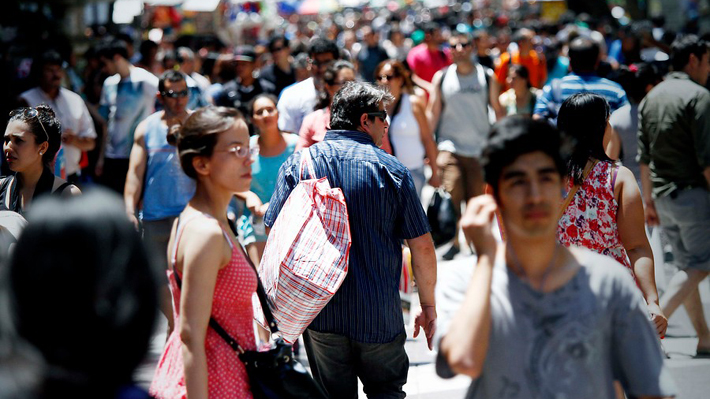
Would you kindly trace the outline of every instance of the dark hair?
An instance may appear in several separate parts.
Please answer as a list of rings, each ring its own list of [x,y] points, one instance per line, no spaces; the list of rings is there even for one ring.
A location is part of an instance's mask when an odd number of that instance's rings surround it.
[[[487,142],[481,157],[481,162],[484,172],[485,180],[497,194],[500,177],[503,169],[515,162],[518,157],[530,153],[540,151],[552,158],[561,177],[565,174],[566,170],[564,159],[565,146],[562,137],[557,129],[546,121],[536,120],[519,115],[514,115],[502,119],[493,125],[488,137]]]
[[[176,137],[176,142],[182,168],[185,173],[193,179],[197,179],[197,174],[192,164],[192,160],[197,156],[201,156],[210,157],[213,153],[214,147],[217,141],[218,134],[229,129],[240,120],[246,124],[244,117],[237,109],[228,107],[219,107],[210,105],[199,109],[192,113],[187,119],[184,124],[173,133]]]
[[[36,347],[43,355],[51,369],[44,387],[48,397],[114,397],[107,394],[130,381],[133,372],[143,359],[149,346],[157,313],[159,271],[151,266],[140,236],[128,220],[120,197],[103,189],[94,189],[81,196],[69,197],[46,196],[38,200],[29,213],[29,222],[16,244],[10,264],[11,303],[16,320],[18,334]],[[84,394],[66,396],[70,392]]]
[[[186,75],[182,72],[174,70],[167,70],[161,75],[159,79],[158,90],[161,93],[165,91],[165,82],[168,81],[172,83],[183,81],[186,81]]]
[[[278,104],[278,100],[276,96],[272,94],[268,93],[261,93],[253,98],[253,99],[249,101],[247,107],[249,114],[248,116],[251,117],[253,116],[255,102],[262,98],[266,98],[273,102],[274,106]]]
[[[671,46],[672,50],[671,55],[671,64],[674,71],[681,71],[688,65],[691,53],[699,59],[708,52],[708,42],[700,39],[695,35],[690,34],[678,37]]]
[[[269,40],[268,44],[268,48],[269,52],[273,52],[275,47],[278,42],[282,41],[284,46],[288,48],[289,46],[289,40],[285,37],[282,35],[273,35]]]
[[[414,87],[413,83],[410,76],[409,72],[401,61],[394,59],[387,59],[378,64],[374,72],[374,77],[376,81],[381,71],[386,65],[390,65],[393,70],[396,77],[401,77],[403,80],[403,84],[404,92],[411,94],[413,93]]]
[[[341,58],[340,55],[340,49],[334,41],[318,37],[314,37],[311,41],[310,40],[308,53],[311,58],[318,54],[331,53],[336,60]]]
[[[574,149],[568,162],[567,174],[574,179],[575,184],[582,184],[584,169],[590,157],[603,161],[612,161],[606,154],[604,149],[603,140],[610,112],[610,106],[604,98],[596,94],[586,92],[575,94],[565,100],[560,108],[557,121],[559,129],[574,141]]]
[[[569,44],[569,51],[570,65],[573,72],[578,73],[593,72],[595,69],[599,58],[600,50],[599,45],[594,41],[588,38],[582,37],[577,37]]]
[[[423,24],[422,24],[420,29],[426,34],[431,34],[441,29],[441,26],[435,22],[427,22]]]
[[[332,86],[336,81],[339,71],[347,68],[355,71],[354,65],[348,61],[344,60],[338,60],[328,65],[323,74],[323,79],[325,83]],[[331,105],[331,100],[329,93],[323,88],[319,93],[318,101],[316,105],[315,109],[324,109]]]
[[[380,104],[386,105],[394,100],[393,96],[381,88],[373,85],[373,84],[361,82],[348,82],[335,94],[331,108],[330,128],[334,130],[357,130],[360,126],[360,119],[363,113],[377,112],[380,111]]]
[[[42,156],[42,162],[47,168],[53,162],[56,154],[59,150],[61,143],[61,133],[62,129],[61,124],[54,111],[48,105],[42,104],[33,108],[37,110],[37,117],[28,117],[26,111],[33,107],[24,107],[18,108],[12,111],[8,123],[18,120],[28,125],[35,138],[35,144],[41,144],[47,140],[48,144],[47,150]]]
[[[38,57],[34,63],[39,68],[40,72],[42,68],[47,65],[57,65],[62,66],[64,61],[63,60],[59,53],[53,50],[50,50],[43,53]]]
[[[161,64],[164,68],[168,69],[167,64],[169,62],[173,62],[177,65],[178,61],[177,60],[177,55],[175,51],[173,50],[165,50],[162,54]]]
[[[646,89],[648,85],[654,86],[660,82],[662,78],[655,65],[648,63],[633,64],[631,67],[624,65],[620,66],[613,80],[620,84],[629,98],[635,103],[640,103],[646,94]]]
[[[528,68],[522,65],[518,64],[511,64],[509,65],[509,69],[508,73],[513,72],[519,77],[525,80],[528,88],[531,88],[532,86],[530,79],[529,72]]]
[[[115,55],[118,55],[125,59],[128,59],[128,54],[127,45],[124,41],[117,39],[110,39],[102,43],[101,43],[97,49],[97,56],[109,59],[113,59]],[[141,44],[141,51],[143,48]]]
[[[151,40],[146,39],[141,42],[139,48],[139,52],[141,56],[141,62],[147,62],[149,57],[151,56],[151,52],[157,50],[158,44]]]

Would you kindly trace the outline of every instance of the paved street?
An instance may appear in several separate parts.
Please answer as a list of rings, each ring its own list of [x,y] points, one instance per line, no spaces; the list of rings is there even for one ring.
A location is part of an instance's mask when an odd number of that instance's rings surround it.
[[[680,392],[679,399],[707,399],[710,395],[710,359],[693,359],[697,340],[688,318],[682,308],[671,318],[667,337],[663,343],[670,357],[667,363]],[[429,351],[422,334],[416,339],[411,338],[411,327],[408,327],[408,339],[406,347],[410,360],[410,373],[405,389],[409,398],[418,399],[432,399],[436,398],[455,399],[463,398],[470,381],[467,377],[458,377],[448,380],[441,379],[436,374],[434,368],[434,353]],[[153,370],[160,354],[165,337],[164,333],[156,335],[150,355],[143,367],[139,370],[138,377],[142,384],[149,384]],[[460,254],[452,261],[439,263],[439,281],[448,273],[455,273],[463,268],[472,267],[475,258],[468,254]],[[710,321],[710,282],[704,281],[701,287],[701,292],[706,316]],[[667,270],[666,274],[671,275],[673,270]],[[362,392],[360,398],[366,398]],[[163,322],[161,332],[165,327]],[[447,248],[443,247],[439,252]]]

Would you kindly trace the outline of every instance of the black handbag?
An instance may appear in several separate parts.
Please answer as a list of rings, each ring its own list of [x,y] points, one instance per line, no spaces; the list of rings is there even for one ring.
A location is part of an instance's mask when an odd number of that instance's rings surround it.
[[[323,399],[327,398],[303,365],[295,359],[291,345],[279,338],[275,339],[273,348],[265,352],[251,351],[245,351],[234,338],[229,335],[214,318],[210,317],[209,325],[231,348],[237,352],[240,359],[245,365],[254,399]],[[257,294],[271,333],[275,335],[279,331],[268,304],[265,292],[257,275]],[[181,289],[181,280],[173,264],[174,275],[178,286]],[[242,247],[242,253],[256,273],[256,269]],[[230,225],[234,231],[234,226]]]
[[[427,217],[432,230],[431,231],[432,238],[436,247],[443,245],[451,241],[457,235],[457,219],[453,201],[450,194],[440,187],[436,189],[429,203],[427,210]]]

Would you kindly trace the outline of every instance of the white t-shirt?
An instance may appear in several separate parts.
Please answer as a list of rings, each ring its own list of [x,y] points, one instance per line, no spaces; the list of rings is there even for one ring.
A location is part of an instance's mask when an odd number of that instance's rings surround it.
[[[130,74],[126,79],[121,79],[119,74],[113,75],[105,80],[102,91],[100,112],[108,122],[108,138],[105,151],[105,157],[112,159],[128,159],[131,151],[135,129],[139,123],[154,112],[159,79],[149,72],[141,68],[131,67]]]
[[[96,138],[97,136],[92,119],[86,106],[82,98],[77,94],[65,88],[60,88],[58,97],[53,99],[38,87],[26,91],[20,95],[31,107],[35,107],[41,104],[45,104],[52,108],[61,124],[62,131],[71,130],[80,138]],[[76,174],[79,170],[79,163],[81,159],[81,150],[75,146],[62,144],[64,149],[65,169],[67,175]]]
[[[281,131],[294,133],[298,134],[305,116],[313,112],[317,99],[317,92],[313,78],[309,78],[305,80],[287,87],[283,90],[279,99],[277,107],[279,114],[278,126]]]

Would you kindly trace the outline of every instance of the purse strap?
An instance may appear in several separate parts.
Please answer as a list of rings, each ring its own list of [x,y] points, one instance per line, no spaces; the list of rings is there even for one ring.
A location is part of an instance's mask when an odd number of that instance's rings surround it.
[[[575,184],[570,191],[562,205],[561,204],[558,220],[564,215],[564,213],[574,197],[581,186],[581,184]],[[592,170],[600,160],[594,159],[591,164],[587,166],[583,172],[582,182],[584,182]]]
[[[268,304],[266,295],[258,274],[257,270],[240,243],[237,243],[249,265],[254,269],[257,279],[257,294],[267,323],[272,334],[278,333],[278,327]],[[210,316],[209,325],[232,349],[241,354],[246,352],[239,344],[216,320],[213,316]],[[182,282],[176,268],[177,252],[177,247],[175,253],[175,259],[172,263],[173,273],[178,287],[181,291]],[[236,226],[234,221],[228,218],[228,223],[233,233],[237,236]],[[178,217],[178,231],[180,224],[180,217]],[[178,246],[179,238],[174,245]]]

